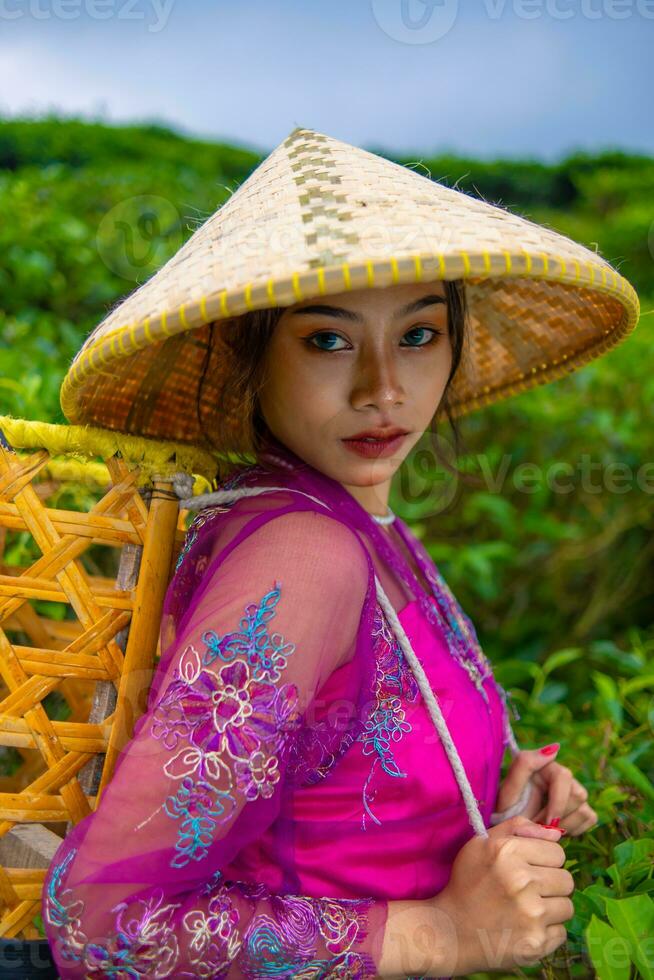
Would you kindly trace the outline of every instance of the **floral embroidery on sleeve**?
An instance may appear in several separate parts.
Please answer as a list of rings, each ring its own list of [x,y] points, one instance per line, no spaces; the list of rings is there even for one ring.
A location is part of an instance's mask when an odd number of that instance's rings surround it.
[[[336,899],[270,893],[264,885],[223,880],[220,870],[197,893],[196,907],[180,910],[187,903],[166,901],[162,889],[156,886],[111,908],[115,916],[112,934],[101,942],[90,942],[81,925],[84,905],[64,883],[65,873],[76,851],[72,850],[55,869],[48,887],[45,909],[48,922],[60,930],[57,945],[66,963],[82,965],[85,978],[110,977],[114,980],[137,980],[141,978],[228,978],[232,964],[238,963],[238,975],[247,978],[282,977],[309,980],[371,980],[378,974],[371,953],[355,948],[367,938],[368,913],[375,903],[372,898]],[[180,955],[191,969],[181,967]],[[324,949],[328,956],[316,955]]]
[[[150,733],[170,751],[177,750],[163,768],[168,776],[179,781],[179,788],[161,805],[171,819],[179,822],[176,852],[170,866],[179,867],[206,857],[216,826],[232,817],[239,796],[249,801],[271,796],[280,777],[279,760],[287,741],[287,732],[299,719],[297,686],[276,684],[295,647],[276,633],[269,636],[267,626],[282,593],[279,582],[258,604],[249,604],[238,631],[220,636],[210,629],[201,636],[206,648],[202,656],[191,643],[182,653],[174,677],[153,709]],[[141,830],[155,816],[157,810],[134,828]],[[223,664],[214,668],[216,660]]]
[[[337,899],[271,893],[263,883],[234,882],[215,871],[202,886],[184,894],[167,897],[161,885],[150,885],[101,913],[96,929],[85,884],[66,888],[66,876],[77,849],[72,847],[52,870],[44,901],[45,919],[56,928],[57,950],[75,977],[132,980],[140,978],[260,978],[272,976],[313,980],[332,977],[371,980],[376,976],[375,963],[366,948],[369,912],[377,905],[373,898]],[[290,731],[299,718],[297,685],[278,683],[296,646],[267,629],[282,591],[279,581],[258,603],[248,604],[237,630],[220,635],[213,629],[202,633],[203,652],[191,643],[182,651],[170,682],[151,711],[149,732],[170,754],[162,770],[178,784],[157,809],[133,829],[148,834],[150,821],[161,811],[178,825],[170,866],[180,868],[207,855],[218,825],[226,823],[241,803],[272,795],[281,777],[280,760],[286,757]]]

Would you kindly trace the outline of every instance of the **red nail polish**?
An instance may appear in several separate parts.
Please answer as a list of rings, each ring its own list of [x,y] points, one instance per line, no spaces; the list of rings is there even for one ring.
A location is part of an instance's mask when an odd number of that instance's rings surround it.
[[[560,743],[553,743],[544,747],[539,750],[541,754],[547,755],[551,755],[558,751],[559,747],[560,747]]]
[[[561,818],[557,817],[553,818],[552,818],[550,822],[550,826],[558,827]]]
[[[549,824],[540,824],[546,829],[554,829],[559,831],[563,836],[566,832],[566,830],[553,823]]]

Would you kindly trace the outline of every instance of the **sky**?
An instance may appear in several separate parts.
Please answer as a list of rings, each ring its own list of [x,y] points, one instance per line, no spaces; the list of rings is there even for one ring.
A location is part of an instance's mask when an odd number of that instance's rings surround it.
[[[654,51],[654,0],[285,0],[0,0],[0,116],[38,116],[50,112],[110,122],[157,121],[186,134],[239,144],[265,154],[300,125],[370,149],[417,156],[448,152],[480,158],[532,158],[552,162],[572,152],[612,149],[654,153],[651,64]]]

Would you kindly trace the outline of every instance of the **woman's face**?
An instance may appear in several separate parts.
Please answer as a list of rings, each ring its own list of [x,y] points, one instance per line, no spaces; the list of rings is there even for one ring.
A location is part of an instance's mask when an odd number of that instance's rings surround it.
[[[452,355],[444,285],[438,281],[350,291],[307,299],[284,309],[268,345],[265,359],[266,381],[260,395],[261,411],[272,433],[302,459],[350,489],[373,512],[384,510],[392,477],[429,424],[441,400],[450,371]],[[390,427],[403,429],[407,434],[389,446],[382,455],[368,455],[364,446],[358,453],[345,441],[369,429]]]

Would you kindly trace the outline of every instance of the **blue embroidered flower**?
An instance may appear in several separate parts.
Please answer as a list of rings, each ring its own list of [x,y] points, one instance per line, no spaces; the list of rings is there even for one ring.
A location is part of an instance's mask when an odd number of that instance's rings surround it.
[[[420,693],[414,676],[380,605],[376,603],[373,625],[373,637],[376,653],[375,701],[366,724],[366,728],[356,741],[363,742],[363,755],[374,755],[370,771],[363,789],[364,812],[361,825],[365,831],[366,812],[379,826],[381,822],[370,810],[369,804],[376,792],[368,796],[368,788],[378,763],[387,774],[396,777],[406,777],[407,773],[401,772],[391,750],[391,742],[400,740],[404,733],[412,730],[411,724],[405,720],[405,712],[401,706],[403,698],[415,703]]]
[[[203,661],[208,667],[219,657],[224,663],[231,663],[236,657],[244,657],[251,668],[256,681],[264,676],[276,682],[295,648],[293,643],[285,643],[282,637],[277,633],[270,635],[267,630],[267,623],[275,614],[275,609],[280,597],[279,586],[266,595],[259,605],[249,604],[245,609],[246,614],[240,624],[240,631],[228,633],[221,637],[212,630],[206,631],[202,638],[208,649]]]

